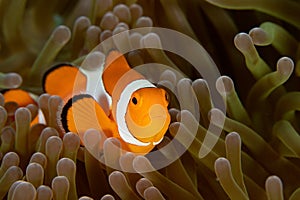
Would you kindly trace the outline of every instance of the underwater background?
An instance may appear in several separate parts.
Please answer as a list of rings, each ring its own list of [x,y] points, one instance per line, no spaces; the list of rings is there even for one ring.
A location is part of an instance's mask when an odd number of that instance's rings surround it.
[[[300,78],[300,1],[296,0],[82,0],[75,1],[63,0],[44,1],[40,0],[0,0],[0,87],[3,93],[0,97],[0,199],[100,199],[104,200],[113,199],[223,199],[262,199],[275,200],[288,199],[295,200],[300,199]],[[185,153],[166,167],[156,170],[145,156],[136,156],[130,153],[124,154],[114,150],[114,145],[118,145],[117,139],[108,139],[104,141],[103,160],[99,161],[92,154],[91,150],[81,145],[79,137],[72,133],[63,134],[57,123],[57,113],[62,102],[60,97],[43,93],[42,78],[45,71],[55,64],[63,62],[80,66],[99,43],[123,31],[130,30],[136,28],[149,28],[142,34],[132,34],[123,40],[140,49],[125,55],[131,66],[154,62],[164,64],[184,74],[186,78],[180,79],[170,70],[154,72],[159,74],[159,83],[162,87],[173,88],[176,93],[170,95],[170,112],[172,121],[164,140],[156,148],[160,149],[166,145],[180,132],[184,137],[175,138],[184,146],[186,138],[193,140]],[[140,43],[150,41],[158,45],[162,42],[151,34],[151,27],[162,27],[178,31],[199,42],[208,53],[218,68],[221,75],[216,81],[215,88],[226,105],[226,113],[215,107],[207,81],[184,59],[173,53],[157,49],[143,49]],[[6,91],[17,88],[29,92],[34,101],[23,105],[16,103],[22,100],[10,101],[5,100],[4,95]],[[199,151],[207,134],[213,137],[218,131],[222,131],[214,147],[205,157],[199,157]],[[46,124],[32,124],[31,121],[38,115],[39,109],[44,113]],[[87,141],[97,140],[97,132],[90,131],[86,136]],[[200,51],[192,53],[200,60],[208,55]],[[112,169],[110,164],[117,164],[121,170]],[[170,159],[167,152],[162,152],[166,160]],[[195,135],[191,132],[194,126],[197,130]],[[194,110],[194,105],[198,105],[199,110]]]

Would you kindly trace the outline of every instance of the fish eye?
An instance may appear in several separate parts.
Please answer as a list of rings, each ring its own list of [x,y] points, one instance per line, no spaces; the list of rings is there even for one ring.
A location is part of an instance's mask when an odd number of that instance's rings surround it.
[[[133,97],[132,100],[131,100],[134,105],[137,105],[138,102],[136,97]]]

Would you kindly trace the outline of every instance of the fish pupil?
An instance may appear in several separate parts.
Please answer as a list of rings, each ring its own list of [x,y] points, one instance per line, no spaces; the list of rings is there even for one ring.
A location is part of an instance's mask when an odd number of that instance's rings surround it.
[[[136,97],[133,97],[132,99],[132,103],[135,105],[138,103]]]

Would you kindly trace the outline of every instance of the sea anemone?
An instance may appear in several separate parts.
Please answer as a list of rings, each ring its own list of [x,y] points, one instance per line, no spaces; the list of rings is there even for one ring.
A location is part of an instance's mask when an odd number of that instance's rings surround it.
[[[300,3],[295,0],[260,1],[208,0],[189,0],[185,1],[169,0],[82,0],[75,3],[71,1],[38,2],[34,1],[0,1],[0,88],[4,90],[0,96],[0,199],[155,199],[270,199],[288,199],[295,200],[300,198],[300,170],[299,166],[300,146],[299,106],[300,98],[299,89],[300,61],[299,35],[300,23]],[[170,95],[169,111],[172,121],[163,141],[154,149],[167,164],[159,169],[160,163],[155,163],[150,155],[137,155],[120,151],[120,142],[115,138],[104,139],[104,132],[90,129],[82,136],[63,132],[58,123],[57,115],[63,103],[61,97],[43,93],[42,80],[44,72],[56,63],[67,62],[91,70],[96,69],[111,46],[125,52],[128,45],[136,49],[125,56],[132,67],[150,63],[158,63],[168,66],[167,70],[148,69],[149,74],[156,74],[157,85],[166,89]],[[201,62],[208,62],[207,70],[216,65],[219,72],[213,85],[184,58],[163,49],[164,41],[151,27],[164,27],[184,34],[205,48],[198,52],[190,47],[181,46]],[[5,98],[5,93],[18,88],[30,93],[31,102],[21,106],[20,99]],[[105,40],[124,31],[145,27],[142,32],[131,32],[119,40]],[[35,118],[42,112],[45,123],[36,123]],[[226,109],[220,108],[214,98],[220,98],[220,105],[226,105]],[[83,140],[84,147],[81,143],[80,136]]]

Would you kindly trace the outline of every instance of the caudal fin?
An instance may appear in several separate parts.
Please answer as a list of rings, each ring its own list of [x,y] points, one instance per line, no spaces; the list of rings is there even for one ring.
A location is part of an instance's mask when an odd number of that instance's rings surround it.
[[[43,81],[43,88],[45,92],[51,95],[56,95],[60,96],[66,103],[72,96],[85,92],[86,88],[86,84],[87,80],[85,75],[84,74],[80,72],[78,68],[70,64],[59,64],[51,68],[44,74]]]

